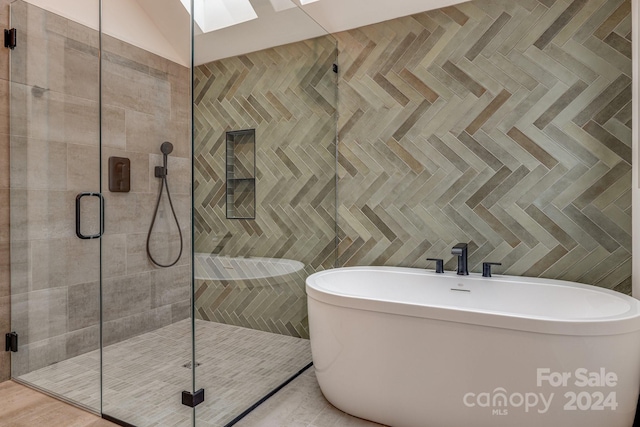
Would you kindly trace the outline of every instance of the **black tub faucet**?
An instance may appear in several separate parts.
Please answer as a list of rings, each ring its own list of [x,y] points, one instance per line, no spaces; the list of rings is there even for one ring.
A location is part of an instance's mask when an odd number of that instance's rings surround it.
[[[503,265],[501,263],[489,262],[483,262],[483,277],[492,277],[492,271],[491,267],[494,266],[499,266]]]
[[[458,256],[458,260],[457,273],[459,275],[469,275],[468,268],[468,253],[467,251],[468,247],[468,243],[457,243],[452,249],[452,254]]]
[[[431,261],[436,262],[436,273],[441,274],[445,273],[444,272],[444,261],[443,259],[431,258],[427,258],[427,261]]]

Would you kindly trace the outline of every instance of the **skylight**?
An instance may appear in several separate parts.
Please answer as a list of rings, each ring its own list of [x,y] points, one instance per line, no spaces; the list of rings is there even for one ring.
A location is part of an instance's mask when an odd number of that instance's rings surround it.
[[[231,26],[255,19],[258,17],[249,0],[194,0],[195,21],[199,28],[205,33]],[[190,0],[181,0],[184,7],[190,12]]]
[[[270,0],[270,2],[273,8],[276,12],[280,12],[289,9],[294,8],[297,6],[290,0]]]
[[[194,0],[195,17],[195,21],[200,30],[204,33],[212,32],[219,29],[232,26],[258,18],[254,9],[249,0]],[[279,12],[296,7],[292,0],[269,0],[274,10]],[[181,2],[188,12],[190,12],[190,0],[181,0]],[[319,0],[299,0],[302,6],[318,1]]]
[[[269,0],[272,5],[275,11],[278,12],[296,7],[296,5],[290,0]],[[300,0],[301,5],[305,5],[318,1],[320,0]]]

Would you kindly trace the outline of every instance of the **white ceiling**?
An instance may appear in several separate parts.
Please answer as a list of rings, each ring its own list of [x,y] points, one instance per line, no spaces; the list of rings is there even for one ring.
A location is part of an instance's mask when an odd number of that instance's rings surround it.
[[[319,0],[297,7],[275,12],[272,2],[279,3],[285,0],[250,0],[258,18],[230,27],[207,33],[197,32],[194,49],[196,65],[251,52],[363,26],[463,2],[462,0]],[[190,17],[180,0],[103,0],[103,30],[108,34],[181,64],[188,65],[190,61]],[[98,13],[98,0],[25,0],[38,6],[97,29]],[[287,0],[293,2],[299,6],[301,0]]]
[[[329,33],[334,33],[417,13],[440,8],[464,2],[469,0],[322,0],[302,7],[304,11],[326,29]]]
[[[315,37],[346,30],[463,2],[463,0],[320,0],[295,8],[275,12],[272,0],[250,0],[259,18],[239,24],[204,34],[200,32],[196,36],[194,50],[196,65],[227,57],[234,56]],[[175,37],[188,31],[188,16],[182,11],[177,10],[181,0],[136,0],[165,35],[169,43],[184,59],[183,63],[188,63],[189,51],[189,37]],[[299,6],[301,0],[293,0]]]

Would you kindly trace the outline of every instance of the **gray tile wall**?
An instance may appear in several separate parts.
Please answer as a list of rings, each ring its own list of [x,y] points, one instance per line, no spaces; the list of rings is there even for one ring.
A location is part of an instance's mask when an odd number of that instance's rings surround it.
[[[109,36],[103,38],[104,65],[103,74],[103,183],[107,181],[107,165],[109,156],[128,157],[131,161],[131,193],[111,193],[105,189],[106,217],[106,234],[103,240],[103,293],[104,343],[108,345],[189,317],[190,313],[191,148],[190,143],[190,74],[189,69]],[[182,232],[184,248],[181,258],[175,266],[167,269],[160,269],[151,264],[146,255],[146,239],[160,186],[160,179],[154,177],[154,167],[163,165],[159,146],[165,141],[171,142],[175,148],[169,157],[168,183]],[[180,238],[164,191],[150,244],[153,257],[161,263],[168,264],[178,255]]]
[[[0,333],[4,334],[10,330],[11,303],[10,298],[10,252],[9,229],[9,179],[10,175],[9,166],[9,118],[8,114],[9,104],[9,87],[8,83],[9,73],[8,61],[9,55],[8,50],[4,49],[0,51]],[[10,353],[0,352],[0,382],[10,379]],[[2,28],[9,28],[9,0],[0,0],[0,23]]]
[[[478,273],[484,260],[504,263],[498,273],[556,278],[608,287],[629,294],[631,269],[631,21],[629,0],[583,0],[533,1],[479,0],[337,34],[340,52],[339,158],[338,211],[339,265],[387,265],[427,267],[426,257],[445,258],[447,270],[456,269],[449,249],[457,242],[470,242],[470,268]]]
[[[21,45],[12,52],[11,116],[11,272],[13,307],[13,328],[20,333],[21,348],[12,368],[15,377],[99,347],[100,273],[100,246],[98,240],[80,240],[75,235],[75,197],[79,192],[100,190],[99,56],[97,32],[18,0],[13,6],[13,24],[20,33]],[[190,198],[189,85],[190,74],[188,69],[105,35],[103,39],[103,69],[102,178],[105,201],[105,234],[102,240],[104,343],[108,345],[188,317]],[[169,161],[171,189],[187,248],[177,266],[161,272],[148,261],[145,252],[146,235],[152,216],[159,184],[153,173],[154,166],[161,164],[160,143],[169,140],[176,147]],[[177,252],[177,232],[164,199],[152,241],[152,248],[158,259],[164,260]],[[107,167],[110,155],[131,158],[131,193],[109,193]],[[97,233],[99,212],[95,198],[84,198],[83,203],[83,233]]]

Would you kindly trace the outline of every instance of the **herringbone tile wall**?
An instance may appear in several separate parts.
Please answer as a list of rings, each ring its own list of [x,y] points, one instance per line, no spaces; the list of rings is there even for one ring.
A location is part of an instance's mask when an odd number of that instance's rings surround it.
[[[235,263],[234,280],[196,280],[196,314],[198,318],[300,337],[308,337],[305,285],[306,276],[318,270],[333,267],[336,259],[336,193],[336,77],[331,66],[336,60],[337,51],[335,38],[324,37],[206,64],[195,68],[195,180],[194,219],[196,252],[233,258],[246,256],[296,260],[305,264],[304,269],[275,277],[254,278],[265,274],[253,271],[240,272],[242,263]],[[256,128],[256,220],[230,220],[226,218],[225,169],[226,131]]]
[[[426,267],[426,256],[445,258],[447,269],[456,269],[449,249],[457,242],[470,242],[470,267],[478,273],[484,260],[502,262],[499,273],[566,279],[630,292],[631,258],[631,23],[629,0],[480,0],[337,34],[340,66],[338,222],[339,230],[339,265],[386,265]]]
[[[592,284],[630,293],[631,281],[631,21],[629,0],[480,0],[336,34],[339,52],[338,266],[363,265],[428,266],[425,257],[443,257],[449,270],[456,268],[450,249],[456,242],[470,242],[470,268],[477,273],[485,260],[504,263],[497,273],[556,278]],[[200,318],[303,337],[307,335],[304,277],[316,270],[333,266],[334,201],[333,84],[328,70],[335,59],[333,38],[327,37],[232,58],[198,67],[196,71],[196,251],[231,256],[259,256],[301,260],[308,268],[282,280],[197,281],[196,305]],[[257,221],[225,220],[224,131],[257,127]]]

